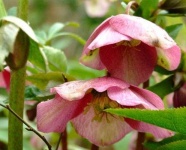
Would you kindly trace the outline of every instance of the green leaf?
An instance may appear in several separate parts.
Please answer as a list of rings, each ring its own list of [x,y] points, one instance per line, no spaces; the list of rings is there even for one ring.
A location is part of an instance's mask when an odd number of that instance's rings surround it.
[[[52,38],[56,36],[57,33],[58,35],[58,31],[59,33],[63,28],[67,26],[72,26],[77,27],[80,25],[78,23],[74,22],[61,23],[57,22],[58,23],[53,24],[50,28],[48,32],[48,40],[54,39]]]
[[[105,111],[107,112],[128,118],[141,121],[148,123],[165,128],[179,133],[186,134],[186,129],[185,131],[186,123],[186,107],[182,108],[169,109],[161,110],[155,110],[137,109],[126,109],[128,108],[120,109],[106,109]]]
[[[36,87],[32,85],[30,86],[26,86],[25,89],[25,94],[24,95],[26,100],[29,99],[35,99],[33,98],[37,97],[37,95],[41,94],[41,91]]]
[[[1,52],[0,57],[0,70],[4,69],[3,68],[3,65],[6,57],[8,56],[10,52],[13,52],[14,43],[16,39],[16,37],[19,31],[19,28],[16,26],[10,23],[7,23],[3,25],[0,28],[0,54]]]
[[[7,15],[6,10],[4,6],[3,0],[0,0],[0,18],[1,18]]]
[[[165,0],[163,4],[161,5],[161,9],[164,9],[168,11],[170,15],[171,14],[182,14],[182,15],[186,14],[186,1],[184,0]]]
[[[164,96],[168,95],[168,94],[173,92],[174,90],[175,92],[176,87],[174,85],[174,75],[173,75],[171,76],[170,76],[159,83],[156,84],[147,88],[148,90],[152,91],[152,92],[157,94],[158,95],[162,98],[164,98]]]
[[[176,38],[179,32],[183,26],[183,24],[174,24],[176,25],[167,26],[165,29],[173,39],[177,39]]]
[[[181,134],[177,134],[171,137],[167,138],[166,138],[161,141],[157,142],[153,141],[146,141],[144,144],[145,147],[150,150],[156,150],[156,149],[161,147],[162,146],[166,146],[164,145],[171,144],[173,142],[179,141],[178,142],[181,140],[186,140],[186,135]]]
[[[67,68],[67,60],[65,55],[64,52],[58,49],[52,48],[54,47],[45,46],[43,49],[44,52],[47,58],[50,70],[54,71],[58,71],[65,72]]]
[[[6,118],[1,117],[0,120],[0,130],[1,132],[0,137],[0,141],[5,142],[3,143],[8,143],[8,119]]]
[[[184,150],[186,147],[186,140],[181,140],[179,141],[173,142],[169,144],[162,146],[156,149],[157,150]]]
[[[144,18],[149,18],[154,10],[158,7],[159,0],[142,0],[140,4],[141,9],[142,7],[143,13],[142,14]]]
[[[45,43],[47,43],[52,40],[58,37],[65,36],[69,36],[73,38],[79,42],[80,44],[85,45],[86,41],[78,35],[73,33],[67,32],[63,32],[59,33],[54,36],[50,39],[48,39],[50,40]]]
[[[50,99],[51,99],[55,96],[47,93],[48,92],[43,92],[39,89],[36,87],[32,85],[29,86],[28,85],[25,89],[25,100],[33,100],[37,101],[35,100],[40,101],[44,101]]]
[[[46,72],[47,68],[47,62],[48,64],[46,57],[44,53],[39,47],[38,43],[37,43],[31,39],[30,40],[30,46],[28,60],[36,67],[38,67],[42,70]]]
[[[158,6],[159,0],[142,0],[140,4],[139,8],[136,12],[136,13],[134,14],[142,17],[146,19],[149,19],[154,11],[156,10]]]
[[[48,32],[48,39],[51,39],[54,35],[55,37],[55,33],[56,34],[61,30],[63,29],[65,25],[62,23],[57,23],[53,24],[50,28]]]
[[[34,32],[30,26],[24,21],[19,18],[12,16],[8,16],[1,18],[2,23],[4,23],[8,22],[15,25],[22,30],[24,30],[22,31],[26,33],[24,34],[27,34],[29,37],[30,38],[36,42],[38,42],[38,41]]]
[[[28,80],[34,84],[40,89],[43,89],[43,91],[46,87],[49,88],[57,85],[60,84],[64,83],[64,77],[62,73],[60,72],[50,72],[46,73],[40,73],[32,75],[27,77],[27,81]]]
[[[155,69],[155,71],[161,74],[166,75],[170,75],[175,73],[175,71],[169,71],[164,68],[160,66],[156,66]]]
[[[67,75],[68,73],[71,77],[72,76],[77,79],[89,79],[103,76],[105,75],[105,71],[103,69],[102,71],[93,69],[85,66],[81,64],[78,61],[74,60],[70,60],[72,61],[68,61],[68,66]]]
[[[6,101],[8,98],[8,94],[5,88],[0,88],[0,102]]]

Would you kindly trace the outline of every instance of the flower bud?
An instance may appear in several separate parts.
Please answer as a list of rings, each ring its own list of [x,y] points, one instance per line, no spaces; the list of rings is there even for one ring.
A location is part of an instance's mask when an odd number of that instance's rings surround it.
[[[9,54],[7,58],[6,57],[6,61],[8,65],[12,70],[16,70],[21,68],[26,64],[29,52],[29,37],[21,30],[20,29],[15,39],[14,45],[13,47],[13,51],[10,53]]]

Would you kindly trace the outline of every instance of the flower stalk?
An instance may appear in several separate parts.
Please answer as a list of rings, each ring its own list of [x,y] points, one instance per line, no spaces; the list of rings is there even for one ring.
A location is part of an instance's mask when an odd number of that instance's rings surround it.
[[[67,144],[68,146],[67,139],[67,129],[65,129],[61,136],[62,148],[62,150],[67,150],[68,148]]]
[[[22,118],[23,118],[24,102],[24,95],[25,83],[26,71],[26,67],[24,66],[20,68],[15,70],[11,70],[10,92],[9,103],[10,106],[15,113]],[[19,120],[11,113],[9,115],[8,140],[9,142],[8,146],[8,149],[11,150],[18,149],[16,150],[21,150],[23,147],[23,123]],[[18,5],[18,17],[26,21],[27,20],[28,8],[28,0],[19,0]]]

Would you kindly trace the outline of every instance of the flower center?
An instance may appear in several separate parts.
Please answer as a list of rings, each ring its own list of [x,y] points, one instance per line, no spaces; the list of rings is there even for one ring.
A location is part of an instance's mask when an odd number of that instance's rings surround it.
[[[91,103],[89,103],[87,107],[85,107],[84,113],[87,113],[91,107],[93,108],[95,116],[92,119],[92,121],[96,121],[101,122],[102,118],[105,117],[106,117],[108,123],[109,121],[109,116],[110,116],[114,117],[115,116],[111,114],[104,111],[105,109],[112,108],[118,108],[121,106],[118,103],[112,100],[108,97],[107,92],[98,93],[97,91],[93,91],[92,93],[93,95],[93,99]]]
[[[137,46],[142,42],[138,40],[133,39],[130,41],[125,41],[125,40],[120,42],[115,45],[119,46],[122,45],[130,47],[136,47]]]

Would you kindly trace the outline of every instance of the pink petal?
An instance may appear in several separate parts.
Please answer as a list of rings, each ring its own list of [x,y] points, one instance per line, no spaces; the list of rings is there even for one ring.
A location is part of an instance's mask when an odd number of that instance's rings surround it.
[[[87,48],[94,39],[104,30],[106,29],[104,28],[107,28],[109,24],[109,20],[113,17],[110,17],[108,18],[99,25],[90,36],[86,43],[84,47],[83,54],[88,54],[90,50]]]
[[[180,60],[181,54],[180,49],[176,44],[172,38],[167,34],[167,32],[155,24],[149,21],[139,17],[121,14],[111,18],[109,22],[110,22],[111,27],[118,32],[126,36],[128,36],[134,39],[140,40],[149,45],[157,48],[158,56],[159,57],[160,56],[158,63],[160,65],[165,68],[169,70],[173,70],[178,67]],[[162,64],[161,61],[165,61]]]
[[[118,32],[125,35],[126,36],[128,36],[134,39],[140,40],[149,45],[152,46],[158,47],[164,49],[168,49],[176,45],[176,44],[172,38],[167,34],[167,32],[155,24],[151,22],[140,17],[133,16],[122,14],[121,14],[111,18],[109,22],[112,28]]]
[[[2,72],[0,72],[0,87],[6,88],[7,86],[3,76]]]
[[[78,115],[82,112],[84,108],[87,104],[92,98],[93,97],[89,94],[82,99],[78,101],[68,101],[61,99],[62,98],[58,95],[52,100],[51,100],[44,102],[39,103],[37,107],[37,122],[38,130],[42,131],[43,132],[63,132],[66,126],[67,122]]]
[[[109,98],[113,100],[118,102],[120,104],[124,106],[136,106],[140,105],[144,108],[151,109],[163,109],[164,107],[163,101],[155,94],[147,90],[138,88],[138,87],[131,86],[130,88],[126,89],[120,89],[119,87],[115,87],[108,89],[107,93],[108,93]]]
[[[99,49],[97,50],[96,49],[101,47],[104,46],[122,41],[123,40],[128,40],[132,39],[119,33],[114,31],[110,26],[109,28],[109,22],[107,22],[111,19],[109,17],[108,19],[104,21],[101,25],[97,27],[93,33],[89,38],[84,48],[83,53],[80,59],[80,62],[85,65],[90,67],[93,68],[101,70],[105,68],[100,59],[98,51],[99,51]]]
[[[166,129],[159,127],[157,127],[157,126],[142,122],[137,121],[130,119],[125,119],[128,124],[133,128],[139,131],[140,132],[149,132],[153,134],[156,138],[166,138],[172,136],[173,134],[172,132]]]
[[[118,141],[122,138],[129,132],[132,130],[129,126],[129,125],[125,123],[124,119],[120,118],[116,116],[112,116],[109,114],[105,114],[100,122],[98,121],[93,120],[94,116],[95,116],[93,108],[90,108],[88,112],[85,114],[81,114],[77,117],[72,120],[72,122],[77,132],[82,136],[86,138],[92,143],[99,146],[103,146],[110,145]]]
[[[141,44],[135,47],[131,47],[122,45],[118,46],[115,44],[107,46],[100,48],[100,57],[103,63],[106,67],[108,71],[111,75],[113,77],[115,77],[125,81],[131,84],[137,85],[148,80],[153,71],[156,64],[157,59],[157,55],[155,49],[143,43],[141,43]]]
[[[180,48],[179,47],[175,45],[175,46],[172,47],[168,49],[163,50],[159,48],[155,49],[157,50],[158,59],[157,64],[163,67],[168,70],[175,70],[178,66],[180,62],[181,56]]]
[[[10,71],[8,67],[6,70],[5,68],[2,72],[2,76],[3,75],[6,86],[6,87],[9,91],[10,85],[10,77],[11,79],[10,75]]]
[[[58,93],[63,99],[71,101],[74,100],[78,100],[84,97],[85,94],[90,90],[94,89],[99,92],[101,92],[105,91],[111,87],[115,86],[117,87],[121,87],[119,88],[124,89],[130,86],[126,83],[121,80],[113,78],[107,77],[100,77],[102,78],[97,78],[90,80],[83,80],[67,82],[57,87],[52,88],[51,91],[53,93]]]
[[[5,68],[4,69],[1,73],[0,71],[0,87],[6,88],[8,91],[10,87],[10,69],[7,67]]]

